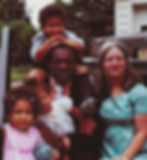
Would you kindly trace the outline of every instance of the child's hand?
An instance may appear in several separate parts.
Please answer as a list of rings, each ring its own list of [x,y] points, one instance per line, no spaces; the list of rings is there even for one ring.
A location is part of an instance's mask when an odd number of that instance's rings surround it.
[[[87,118],[86,120],[85,118],[85,122],[84,120],[80,126],[80,133],[83,134],[90,135],[88,136],[92,135],[92,134],[95,129],[97,125],[95,121],[91,118]]]
[[[58,45],[62,43],[64,43],[65,39],[65,37],[61,35],[57,35],[59,36],[54,36],[46,40],[45,45],[48,46],[48,49]]]
[[[43,44],[44,45],[41,45],[39,49],[37,51],[35,59],[37,61],[41,61],[49,50],[51,48],[54,46],[59,45],[57,44],[63,43],[64,40],[65,42],[65,37],[61,35],[57,35],[59,36],[53,36],[47,39]]]
[[[72,144],[71,145],[71,141],[69,137],[68,136],[64,136],[62,139],[63,145],[66,150],[69,150],[70,149]]]
[[[78,65],[76,68],[76,72],[78,75],[87,74],[89,73],[89,70],[87,66],[82,65]]]
[[[63,36],[61,35],[57,35],[55,36],[54,36],[48,39],[47,42],[53,44],[58,42],[59,43],[63,42],[67,39]]]
[[[58,150],[54,149],[53,152],[53,158],[50,160],[59,160],[60,158],[60,154]]]
[[[80,43],[74,40],[69,39],[65,38],[64,37],[63,43],[64,43],[70,46],[75,48],[80,51],[84,51],[84,47],[83,44]]]
[[[70,112],[71,114],[81,121],[83,120],[83,117],[82,113],[80,109],[76,107],[72,107],[72,108]]]

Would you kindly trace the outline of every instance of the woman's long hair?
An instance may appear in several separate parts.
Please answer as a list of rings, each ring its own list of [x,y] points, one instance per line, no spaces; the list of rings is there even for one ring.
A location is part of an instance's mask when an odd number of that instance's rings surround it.
[[[142,82],[142,78],[141,77],[134,69],[128,61],[128,54],[125,45],[119,42],[112,42],[106,41],[102,46],[99,59],[100,61],[100,69],[98,77],[99,80],[98,85],[98,97],[100,104],[106,97],[110,96],[111,86],[111,85],[108,78],[105,73],[104,68],[103,70],[103,65],[105,58],[105,57],[108,52],[112,47],[116,47],[120,49],[123,53],[126,61],[126,69],[121,86],[124,91],[128,91],[131,88],[137,83]]]

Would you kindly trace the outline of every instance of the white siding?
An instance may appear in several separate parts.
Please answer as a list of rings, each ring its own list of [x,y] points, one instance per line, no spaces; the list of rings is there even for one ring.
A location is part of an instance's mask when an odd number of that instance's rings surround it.
[[[129,34],[130,36],[133,32],[132,33],[132,28],[133,12],[132,5],[130,0],[116,0],[115,7],[115,35],[118,36],[124,36]]]
[[[138,5],[143,4],[147,4],[147,0],[132,0],[132,3],[135,4],[140,4]]]
[[[146,26],[147,24],[147,0],[115,0],[115,35],[118,36],[125,36],[137,34],[142,32],[141,31],[142,26]]]
[[[143,25],[144,27],[146,25],[147,27],[147,8],[145,9],[146,8],[142,9],[135,10],[134,15],[134,33],[141,33],[141,29]]]

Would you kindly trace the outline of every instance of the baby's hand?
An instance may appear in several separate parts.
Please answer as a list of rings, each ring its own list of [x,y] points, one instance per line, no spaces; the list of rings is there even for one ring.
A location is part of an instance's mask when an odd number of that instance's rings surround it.
[[[68,136],[64,136],[62,139],[63,145],[66,150],[69,150],[71,147],[71,141],[69,137]]]
[[[58,150],[55,149],[53,150],[53,158],[51,160],[59,160],[60,159],[60,154]],[[49,159],[50,160],[50,159]]]
[[[48,40],[46,41],[53,43],[58,43],[56,42],[60,43],[65,41],[67,39],[62,35],[58,35],[48,38]]]
[[[72,115],[76,117],[79,121],[83,121],[84,118],[82,113],[80,109],[78,108],[73,106],[70,112]]]

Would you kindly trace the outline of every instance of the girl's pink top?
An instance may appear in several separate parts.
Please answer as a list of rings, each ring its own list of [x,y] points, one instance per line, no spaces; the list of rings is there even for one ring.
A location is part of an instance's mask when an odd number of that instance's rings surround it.
[[[16,129],[9,124],[5,124],[4,126],[5,136],[3,149],[4,153],[3,156],[3,160],[35,160],[34,156],[33,155],[33,150],[37,144],[38,144],[44,141],[43,140],[38,130],[34,127],[30,127],[28,131],[27,132],[23,132]]]

